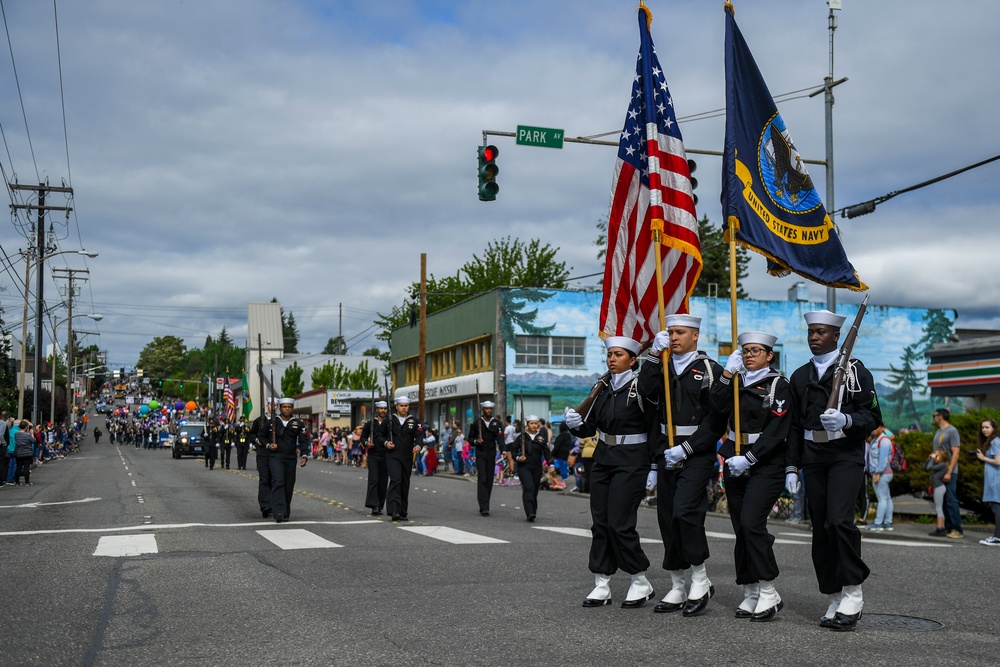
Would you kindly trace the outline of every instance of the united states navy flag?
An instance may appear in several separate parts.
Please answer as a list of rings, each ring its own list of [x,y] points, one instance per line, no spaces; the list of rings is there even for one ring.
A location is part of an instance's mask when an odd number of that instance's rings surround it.
[[[731,5],[726,4],[726,127],[722,201],[726,227],[738,243],[767,257],[769,274],[785,276],[792,272],[821,284],[861,291],[867,290],[849,261],[830,218],[781,117],[735,20]]]

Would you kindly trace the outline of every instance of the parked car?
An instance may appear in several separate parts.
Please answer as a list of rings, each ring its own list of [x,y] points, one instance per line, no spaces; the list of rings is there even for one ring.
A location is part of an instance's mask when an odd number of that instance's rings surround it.
[[[207,442],[206,425],[204,422],[188,422],[178,426],[178,431],[174,439],[172,450],[172,454],[173,458],[178,459],[184,456],[200,456],[204,454],[205,447],[209,446]]]

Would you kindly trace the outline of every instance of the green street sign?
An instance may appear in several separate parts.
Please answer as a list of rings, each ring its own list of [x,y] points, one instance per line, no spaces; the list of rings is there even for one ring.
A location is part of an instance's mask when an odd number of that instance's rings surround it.
[[[517,125],[516,144],[522,145],[560,149],[563,147],[564,130],[560,129],[526,126]]]

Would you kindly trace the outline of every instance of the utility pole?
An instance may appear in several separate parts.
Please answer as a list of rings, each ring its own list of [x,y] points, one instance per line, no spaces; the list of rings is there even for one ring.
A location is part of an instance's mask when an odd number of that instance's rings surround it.
[[[74,340],[72,324],[73,314],[73,299],[75,295],[74,278],[76,274],[89,274],[89,270],[85,269],[54,268],[53,272],[57,274],[66,274],[58,277],[64,277],[68,280],[67,289],[67,297],[68,311],[67,324],[68,328],[66,362],[67,366],[67,418],[70,424],[74,422],[75,391],[75,384],[73,380],[73,356]],[[86,277],[81,277],[80,280],[86,280]],[[53,394],[55,389],[53,384]],[[53,422],[55,421],[53,412]]]
[[[51,187],[44,183],[40,183],[36,186],[22,185],[15,183],[8,185],[13,190],[25,190],[37,192],[38,204],[10,204],[12,209],[20,209],[33,210],[37,212],[36,234],[37,268],[35,318],[35,345],[33,383],[32,423],[38,424],[40,413],[39,404],[41,388],[41,377],[40,373],[42,357],[41,353],[44,274],[43,270],[46,247],[45,239],[44,220],[46,211],[71,211],[71,207],[47,206],[45,202],[46,193],[51,192],[72,194],[74,189],[67,187]]]
[[[338,354],[346,354],[346,344],[343,338],[342,321],[342,302],[339,305],[339,313],[338,336],[338,344],[337,348]]]
[[[425,414],[426,357],[426,253],[421,253],[420,260],[420,271],[421,275],[420,294],[419,346],[418,363],[418,419],[420,423],[424,424]]]
[[[833,87],[844,81],[834,82],[834,33],[837,27],[837,18],[833,11],[841,9],[841,0],[828,0],[829,10],[828,23],[829,31],[829,74],[824,81],[825,115],[826,165],[825,173],[826,177],[826,211],[831,211],[835,210],[834,193],[834,160],[833,137],[833,108],[834,102]],[[836,312],[836,290],[832,287],[826,287],[826,293],[827,309],[832,312]]]

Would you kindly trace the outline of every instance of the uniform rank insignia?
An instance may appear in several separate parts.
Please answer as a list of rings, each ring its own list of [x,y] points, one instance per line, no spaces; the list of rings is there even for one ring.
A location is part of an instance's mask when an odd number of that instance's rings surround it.
[[[703,380],[704,375],[695,373],[694,372],[693,377],[696,381],[700,381]]]
[[[787,411],[784,406],[785,400],[775,400],[775,407],[771,409],[773,414],[779,417],[783,416]]]

